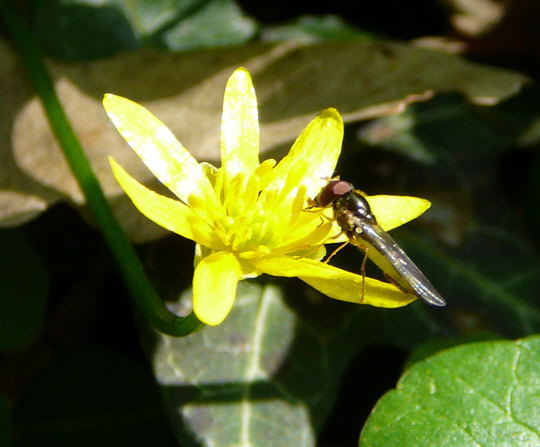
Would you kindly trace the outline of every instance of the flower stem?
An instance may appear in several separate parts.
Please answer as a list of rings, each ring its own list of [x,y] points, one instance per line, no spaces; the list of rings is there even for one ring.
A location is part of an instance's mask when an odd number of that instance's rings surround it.
[[[98,226],[116,261],[126,284],[139,310],[152,326],[164,333],[174,336],[186,336],[203,326],[193,313],[185,317],[180,317],[170,312],[166,307],[148,278],[127,237],[114,215],[108,203],[81,145],[70,124],[57,96],[52,82],[35,41],[23,24],[21,19],[14,6],[9,6],[7,0],[0,0],[0,15],[20,52],[21,57],[26,67],[31,83],[39,96],[51,127],[75,176]]]

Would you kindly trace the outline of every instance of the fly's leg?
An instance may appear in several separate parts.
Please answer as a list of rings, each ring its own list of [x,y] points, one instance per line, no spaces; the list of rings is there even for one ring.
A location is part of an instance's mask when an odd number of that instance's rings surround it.
[[[360,304],[361,303],[363,303],[365,294],[365,283],[366,271],[366,267],[368,256],[368,249],[366,246],[365,251],[365,252],[361,266],[362,283]]]
[[[308,206],[302,210],[304,211],[302,212],[311,213],[320,213],[324,209],[319,206],[316,203],[313,199],[308,199]],[[324,224],[324,223],[329,221],[332,222],[336,220],[325,215],[323,214],[320,215],[321,223],[317,226],[319,227]],[[340,234],[338,236],[342,234],[340,232]]]
[[[328,256],[324,262],[326,264],[342,249],[350,242],[346,241],[340,245]],[[340,232],[340,234],[335,237],[339,237],[341,234]]]

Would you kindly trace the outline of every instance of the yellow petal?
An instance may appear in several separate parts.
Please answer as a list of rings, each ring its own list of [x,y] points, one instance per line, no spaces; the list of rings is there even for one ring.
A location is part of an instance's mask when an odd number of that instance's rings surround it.
[[[296,140],[289,152],[278,164],[274,169],[275,180],[272,185],[279,190],[285,183],[289,174],[298,163],[307,164],[307,171],[304,178],[295,180],[305,185],[307,192],[307,197],[314,198],[319,192],[321,188],[334,173],[335,168],[341,149],[343,137],[343,120],[336,109],[328,108],[322,112],[308,124]]]
[[[215,239],[215,234],[205,221],[197,217],[191,209],[180,201],[169,198],[156,193],[147,188],[132,177],[113,159],[109,157],[110,164],[115,178],[142,214],[159,225],[171,231],[205,246],[210,247],[221,248],[220,242]]]
[[[230,311],[235,300],[237,284],[241,277],[241,270],[240,265],[234,255],[228,252],[216,252],[202,259],[196,266],[193,279],[193,301],[194,311],[199,320],[209,325],[218,325],[223,321]]]
[[[415,197],[407,196],[379,195],[366,197],[371,209],[379,224],[386,232],[412,220],[424,213],[431,205],[429,201],[425,199]]]
[[[324,294],[332,298],[355,303],[369,304],[374,306],[390,308],[401,307],[413,301],[417,298],[404,293],[391,284],[371,278],[365,277],[364,293],[362,297],[362,276],[319,262],[308,259],[294,259],[286,257],[265,259],[257,263],[257,268],[263,272],[276,276],[297,277]]]
[[[208,179],[197,161],[181,144],[164,124],[150,112],[140,105],[125,98],[110,94],[105,94],[103,101],[105,110],[118,131],[156,177],[183,201],[187,204],[189,196],[194,195],[199,196],[211,204],[216,204],[215,195]]]
[[[259,140],[259,129],[257,105],[255,92],[249,72],[243,68],[238,68],[228,80],[225,91],[223,109],[221,131],[221,160],[228,180],[241,172],[250,173],[258,166]]]

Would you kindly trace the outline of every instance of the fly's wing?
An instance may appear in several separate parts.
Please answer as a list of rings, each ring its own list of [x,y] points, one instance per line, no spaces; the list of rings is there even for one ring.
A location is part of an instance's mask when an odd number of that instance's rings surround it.
[[[357,226],[360,231],[351,236],[351,242],[355,245],[363,249],[367,249],[367,255],[393,282],[405,292],[414,294],[432,305],[441,306],[445,306],[446,302],[426,277],[389,234],[384,231],[378,224],[373,224],[360,221]]]

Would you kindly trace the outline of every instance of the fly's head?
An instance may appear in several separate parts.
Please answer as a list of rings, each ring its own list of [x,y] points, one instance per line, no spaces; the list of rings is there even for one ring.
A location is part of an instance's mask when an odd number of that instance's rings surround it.
[[[341,180],[333,180],[323,187],[319,193],[314,200],[315,204],[319,207],[324,208],[331,206],[339,199],[345,196],[353,191],[353,186],[351,183]]]

